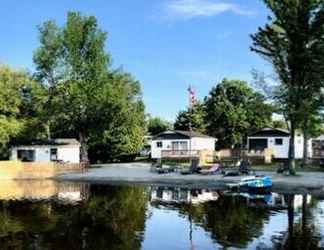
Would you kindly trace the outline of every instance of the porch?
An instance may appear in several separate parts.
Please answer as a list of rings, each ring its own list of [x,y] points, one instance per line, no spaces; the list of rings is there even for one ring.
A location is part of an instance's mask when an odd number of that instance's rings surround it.
[[[161,153],[162,158],[191,158],[189,157],[195,158],[199,158],[200,156],[200,150],[162,150]]]

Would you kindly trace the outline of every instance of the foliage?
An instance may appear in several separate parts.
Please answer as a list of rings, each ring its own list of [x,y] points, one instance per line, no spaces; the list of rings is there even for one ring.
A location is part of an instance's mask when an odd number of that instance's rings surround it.
[[[148,133],[152,135],[156,135],[167,130],[169,130],[171,129],[171,125],[166,121],[165,121],[158,117],[153,117],[149,116],[148,118],[147,125],[147,129]]]
[[[180,111],[177,116],[174,125],[174,129],[176,130],[180,130],[189,131],[190,129],[190,124],[191,122],[191,127],[193,131],[204,133],[206,132],[206,121],[205,123],[206,114],[204,104],[198,102],[193,106],[192,110],[190,110]]]
[[[281,120],[273,120],[271,124],[271,127],[281,129],[288,129],[287,124],[285,121]]]
[[[307,117],[307,113],[312,113],[319,107],[312,102],[316,99],[323,85],[324,63],[323,64],[324,50],[324,3],[320,0],[309,0],[301,1],[297,0],[287,1],[282,1],[264,0],[267,7],[271,10],[272,14],[269,18],[269,22],[255,34],[251,36],[253,41],[251,49],[272,63],[275,72],[278,77],[280,85],[276,92],[275,98],[280,104],[282,110],[290,125],[291,136],[289,154],[291,173],[294,173],[295,161],[295,156],[294,141],[295,131]]]
[[[218,147],[230,147],[242,143],[243,136],[252,131],[265,127],[270,123],[273,109],[272,106],[266,103],[264,97],[248,86],[246,82],[237,80],[229,80],[225,79],[211,90],[209,94],[205,99],[206,111],[207,133],[217,138],[218,138]]]
[[[148,195],[144,192],[144,188],[124,187],[114,187],[99,185],[91,185],[89,198],[80,202],[61,202],[55,199],[34,201],[24,200],[0,201],[0,218],[4,222],[0,226],[0,238],[2,249],[27,249],[36,247],[39,249],[130,249],[140,249],[143,238],[139,232],[144,232]]]
[[[95,16],[83,16],[77,12],[68,12],[67,21],[63,27],[59,27],[52,21],[45,22],[39,29],[40,35],[40,46],[34,54],[34,61],[36,65],[36,75],[43,83],[47,84],[49,96],[47,103],[50,110],[52,132],[56,135],[77,136],[81,144],[81,160],[88,163],[88,150],[94,152],[99,149],[105,154],[113,156],[123,153],[136,153],[141,146],[144,127],[143,119],[144,107],[141,97],[139,83],[128,74],[120,71],[113,71],[108,69],[110,61],[110,55],[104,51],[107,34],[99,28]]]
[[[135,157],[140,150],[143,144],[145,122],[144,111],[144,105],[141,99],[140,85],[138,81],[135,81],[129,74],[119,71],[113,73],[110,77],[111,86],[108,85],[106,92],[102,92],[101,102],[103,111],[106,119],[102,121],[103,131],[94,131],[90,139],[90,158],[102,161],[111,161],[115,160],[130,161],[135,159]]]
[[[1,158],[6,157],[8,152],[7,153],[8,142],[25,140],[27,137],[32,136],[36,138],[44,136],[45,129],[42,125],[39,118],[42,112],[41,105],[44,99],[44,88],[36,82],[32,80],[30,76],[23,70],[14,70],[7,66],[0,65],[0,90],[1,88],[0,97],[0,154]]]

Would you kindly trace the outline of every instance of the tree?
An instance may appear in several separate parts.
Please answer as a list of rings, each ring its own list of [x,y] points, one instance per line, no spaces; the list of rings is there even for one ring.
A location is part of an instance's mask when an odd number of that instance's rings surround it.
[[[134,159],[142,147],[145,130],[145,121],[144,104],[141,97],[140,83],[134,79],[131,75],[121,71],[116,71],[109,75],[111,86],[108,85],[106,91],[102,93],[101,104],[105,119],[102,122],[103,130],[94,131],[90,140],[90,158],[102,161],[111,161],[115,160],[130,161]]]
[[[206,111],[207,133],[217,138],[218,138],[218,147],[231,147],[242,143],[243,137],[250,132],[264,127],[270,123],[272,114],[272,106],[266,103],[263,96],[249,87],[246,82],[237,80],[229,80],[225,79],[211,90],[209,94],[205,99]]]
[[[158,117],[149,117],[147,123],[147,128],[148,132],[152,135],[156,135],[167,130],[169,130],[171,129],[171,125],[166,121],[165,121]]]
[[[192,130],[203,133],[207,132],[206,131],[206,125],[205,118],[206,114],[204,105],[205,104],[197,102],[193,107],[191,111],[190,110],[180,111],[177,116],[174,125],[174,129],[177,130],[182,130],[189,131],[190,129],[190,122]]]
[[[267,7],[271,10],[272,14],[269,18],[269,23],[264,27],[259,29],[257,33],[251,36],[253,41],[252,50],[271,62],[280,83],[279,89],[276,93],[276,98],[281,105],[283,112],[289,121],[290,129],[289,158],[290,173],[295,174],[295,148],[294,141],[296,129],[300,126],[307,112],[312,111],[314,105],[304,105],[308,102],[312,103],[312,99],[320,92],[320,87],[323,86],[323,79],[324,65],[323,60],[324,52],[324,31],[323,27],[324,21],[324,12],[323,1],[319,0],[309,0],[301,1],[297,0],[285,1],[264,0]]]
[[[14,141],[18,142],[32,139],[36,139],[43,136],[45,129],[39,118],[42,111],[42,103],[44,99],[44,92],[42,86],[36,82],[32,80],[28,73],[22,70],[16,70],[4,65],[0,65],[0,146],[0,154],[1,158],[6,158],[8,155],[8,144]]]
[[[47,86],[49,95],[47,103],[50,111],[50,116],[54,119],[51,123],[54,128],[54,134],[62,134],[63,129],[67,135],[77,136],[81,144],[81,159],[84,163],[89,161],[88,156],[89,146],[103,144],[109,136],[119,134],[123,139],[117,138],[113,139],[123,144],[123,147],[133,147],[132,151],[142,143],[142,133],[144,126],[140,121],[144,113],[144,107],[141,99],[139,83],[132,79],[129,74],[109,70],[110,55],[104,50],[107,34],[99,28],[95,16],[83,16],[77,12],[68,12],[67,21],[63,27],[59,27],[52,21],[45,22],[39,29],[40,35],[40,46],[34,54],[34,61],[36,65],[36,76]],[[113,127],[117,122],[120,127]],[[110,146],[117,146],[115,143]]]

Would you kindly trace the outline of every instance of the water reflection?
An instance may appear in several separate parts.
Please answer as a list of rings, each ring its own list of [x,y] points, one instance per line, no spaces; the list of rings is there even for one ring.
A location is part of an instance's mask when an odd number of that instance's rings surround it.
[[[142,187],[94,185],[75,183],[58,183],[51,181],[7,182],[0,183],[0,249],[133,249],[259,249],[320,249],[324,247],[324,201],[318,200],[308,195],[284,195],[273,193],[259,195],[243,193],[231,193],[209,189],[193,190],[178,188],[154,187]]]
[[[5,180],[0,180],[0,200],[20,200],[24,199],[31,200],[57,199],[62,201],[71,202],[76,202],[83,201],[87,200],[89,192],[89,184],[81,183],[62,183],[56,182],[52,180],[27,180],[23,181]]]

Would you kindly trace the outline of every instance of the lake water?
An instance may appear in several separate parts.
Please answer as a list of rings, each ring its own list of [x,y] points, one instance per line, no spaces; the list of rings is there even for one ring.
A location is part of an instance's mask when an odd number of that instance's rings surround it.
[[[30,181],[24,182],[0,181],[0,249],[51,249],[56,250],[93,249],[97,250],[104,249],[132,250],[141,249],[153,250],[168,249],[207,249],[324,249],[324,202],[309,195],[282,195],[274,193],[259,196],[204,189],[205,190],[191,190],[178,188],[131,186],[116,186],[69,183],[57,183],[53,181]]]

